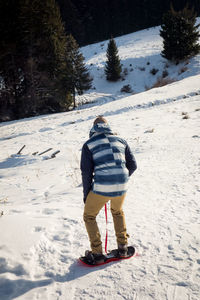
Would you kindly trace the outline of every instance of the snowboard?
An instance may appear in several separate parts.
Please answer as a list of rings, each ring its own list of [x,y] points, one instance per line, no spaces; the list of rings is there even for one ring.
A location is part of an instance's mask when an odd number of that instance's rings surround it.
[[[126,257],[121,257],[119,254],[119,253],[118,249],[111,250],[108,254],[104,255],[104,262],[96,264],[94,263],[96,262],[88,260],[86,256],[83,256],[79,258],[79,260],[81,263],[90,267],[95,267],[110,263],[110,262],[117,261],[125,259],[128,259],[134,256],[135,254],[135,248],[132,246],[128,246],[128,252]]]

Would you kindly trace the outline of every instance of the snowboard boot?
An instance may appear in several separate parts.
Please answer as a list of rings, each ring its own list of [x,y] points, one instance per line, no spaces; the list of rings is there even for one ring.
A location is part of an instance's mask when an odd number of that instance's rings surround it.
[[[88,249],[85,253],[85,255],[88,261],[95,265],[98,264],[104,263],[105,259],[105,256],[103,254],[99,253],[92,253],[92,251],[88,251]]]
[[[119,244],[118,247],[119,256],[122,257],[127,257],[128,253],[128,246],[125,244]]]

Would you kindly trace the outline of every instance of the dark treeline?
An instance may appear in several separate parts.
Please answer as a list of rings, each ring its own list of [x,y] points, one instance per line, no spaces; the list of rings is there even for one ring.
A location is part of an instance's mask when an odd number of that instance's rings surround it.
[[[77,43],[71,34],[66,35],[65,29],[62,20],[59,7],[55,0],[8,0],[6,1],[0,1],[0,121],[5,121],[13,119],[18,119],[48,113],[65,111],[75,105],[75,94],[81,94],[91,87],[92,79],[84,63],[84,58],[80,51]]]
[[[170,3],[172,3],[175,10],[181,10],[188,3],[190,7],[194,7],[195,12],[200,15],[200,0],[166,0],[164,1],[156,0],[83,0],[57,0],[61,10],[62,18],[65,24],[66,31],[72,34],[80,46],[86,45],[107,39],[129,33],[142,29],[154,26],[161,25],[163,14],[170,9]]]

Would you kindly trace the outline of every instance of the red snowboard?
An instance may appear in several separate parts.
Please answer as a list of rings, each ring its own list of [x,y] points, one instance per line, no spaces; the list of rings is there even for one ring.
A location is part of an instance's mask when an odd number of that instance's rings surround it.
[[[118,249],[115,249],[110,252],[104,256],[104,262],[96,264],[95,263],[94,261],[88,261],[87,257],[85,256],[80,257],[79,260],[81,263],[87,266],[91,267],[95,267],[110,263],[110,262],[117,261],[125,259],[128,259],[132,257],[138,255],[136,254],[135,253],[135,248],[133,246],[129,246],[128,249],[128,255],[125,257],[120,257],[119,254]]]

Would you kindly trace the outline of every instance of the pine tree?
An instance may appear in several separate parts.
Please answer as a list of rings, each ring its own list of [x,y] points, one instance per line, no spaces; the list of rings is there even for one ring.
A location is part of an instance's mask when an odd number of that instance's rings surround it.
[[[8,98],[12,98],[12,110],[15,115],[15,118],[19,118],[47,112],[66,110],[71,104],[72,99],[67,96],[69,92],[65,78],[67,72],[66,53],[66,37],[63,23],[60,16],[60,12],[55,0],[9,0],[1,5],[3,18],[0,22],[5,26],[1,28],[0,61],[1,65],[0,70],[0,76],[2,77],[3,93],[8,93]]]
[[[68,71],[68,75],[67,79],[68,85],[73,96],[74,106],[75,107],[76,106],[75,101],[75,96],[76,92],[80,95],[82,95],[84,91],[85,91],[91,88],[92,84],[92,79],[88,70],[85,65],[84,60],[83,54],[79,51],[79,47],[76,41],[71,34],[67,36],[67,52],[66,59]]]
[[[74,3],[74,0],[57,0],[58,4],[59,4],[62,18],[64,20],[65,30],[67,35],[70,34],[74,37],[76,41],[78,40],[81,42],[83,40],[84,34],[84,26],[83,26],[79,12]],[[80,5],[80,1],[78,4],[78,8]]]
[[[171,10],[163,16],[163,23],[161,27],[160,35],[163,39],[164,48],[162,52],[162,56],[169,60],[177,62],[191,57],[199,53],[200,51],[200,45],[198,44],[198,40],[200,36],[198,29],[199,25],[195,25],[196,21],[196,16],[193,9],[189,9],[187,5],[183,10],[176,12],[171,5]]]
[[[23,65],[25,76],[26,94],[32,107],[32,111],[38,111],[42,110],[49,111],[61,111],[64,104],[66,109],[66,99],[67,89],[66,85],[61,85],[60,80],[63,84],[63,80],[61,80],[66,72],[66,63],[65,59],[66,51],[66,39],[64,27],[60,16],[60,12],[55,0],[43,0],[42,2],[39,0],[21,0],[21,12],[20,16],[21,26],[21,38],[20,53],[22,53],[24,58]]]
[[[15,104],[16,99],[19,99],[23,91],[23,86],[22,82],[23,74],[20,64],[19,56],[17,54],[17,50],[18,30],[19,26],[18,17],[18,1],[12,0],[2,1],[0,3],[0,82],[0,104],[1,120],[6,120],[10,118],[13,118],[12,113],[12,108]]]
[[[114,39],[112,37],[109,41],[107,49],[107,59],[106,63],[105,68],[106,79],[109,81],[116,81],[120,79],[121,75],[121,70],[122,72],[120,61],[118,54],[118,50]]]

